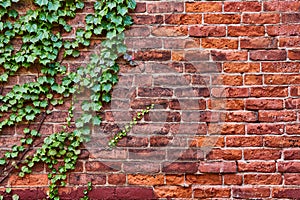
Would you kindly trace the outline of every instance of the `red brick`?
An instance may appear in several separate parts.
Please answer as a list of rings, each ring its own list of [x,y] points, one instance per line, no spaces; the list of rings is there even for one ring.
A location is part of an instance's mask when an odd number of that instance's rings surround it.
[[[211,50],[211,55],[213,60],[216,61],[244,61],[248,59],[248,52],[244,51],[217,51],[213,50],[212,52]]]
[[[195,147],[209,148],[216,147],[224,147],[224,139],[223,137],[211,136],[208,137],[204,136],[200,136],[198,137],[194,137],[192,141],[190,142],[190,146]]]
[[[163,40],[163,44],[165,49],[182,49],[195,48],[199,48],[200,46],[200,40],[195,38],[190,38],[188,39],[183,40],[181,39],[165,39]]]
[[[264,146],[269,147],[277,148],[290,147],[300,147],[300,137],[294,136],[283,136],[279,137],[273,136],[268,136],[264,137]]]
[[[287,124],[286,127],[286,133],[289,134],[300,134],[300,124]]]
[[[152,15],[146,14],[148,15],[133,15],[132,17],[134,24],[138,25],[153,24],[161,24],[163,21],[163,16],[161,15]]]
[[[283,134],[284,132],[284,125],[282,124],[270,124],[260,123],[258,124],[247,124],[247,134],[254,134],[258,135],[271,134],[277,134],[275,135]]]
[[[298,25],[284,25],[276,26],[278,25],[271,26],[271,25],[266,27],[266,31],[269,36],[299,36],[300,34],[300,26]]]
[[[246,102],[246,109],[251,110],[276,110],[283,109],[283,100],[275,99],[247,99]]]
[[[279,39],[279,46],[282,47],[300,47],[300,38],[298,37],[282,37],[280,38]]]
[[[188,35],[188,30],[187,26],[159,26],[157,27],[153,27],[151,31],[151,34],[155,36],[164,36],[169,37],[184,36]]]
[[[257,147],[262,146],[263,142],[263,141],[262,137],[258,136],[227,136],[226,139],[226,146],[229,147]]]
[[[243,77],[240,75],[215,75],[214,77],[214,75],[211,77],[212,81],[212,85],[224,85],[239,86],[243,84]]]
[[[225,174],[224,176],[223,174],[224,184],[227,185],[242,185],[243,181],[243,179],[242,175],[234,174]]]
[[[300,96],[300,87],[298,86],[293,86],[289,87],[292,89],[290,89],[291,93],[291,96]]]
[[[135,49],[133,48],[140,49],[153,49],[162,48],[162,45],[163,43],[161,39],[151,38],[138,38],[140,39],[132,38],[126,38],[125,41],[126,46],[131,49]]]
[[[257,162],[259,161],[253,162],[245,162],[239,161],[238,164],[238,171],[241,172],[275,172],[276,170],[276,163],[274,162]]]
[[[258,63],[242,63],[238,62],[236,63],[230,62],[226,62],[224,63],[223,64],[223,68],[224,72],[231,73],[238,73],[255,72],[259,72],[260,70],[260,64]]]
[[[151,186],[158,185],[163,185],[164,183],[164,176],[162,175],[147,175],[137,174],[133,175],[129,174],[128,176],[127,174],[127,180],[128,184],[135,185],[147,185]]]
[[[204,17],[204,23],[211,24],[236,24],[240,23],[241,19],[241,16],[238,14],[205,14]]]
[[[227,162],[221,161],[223,162],[200,162],[199,168],[199,172],[204,173],[235,173],[237,171],[237,167],[235,162]]]
[[[179,174],[179,175],[177,174],[175,175],[166,175],[165,177],[167,186],[168,185],[183,185],[185,180],[185,176],[182,174],[183,175]]]
[[[162,172],[169,173],[194,173],[198,171],[198,163],[194,162],[164,162],[162,168]]]
[[[282,183],[282,179],[281,174],[245,174],[244,177],[244,184],[259,185],[281,185]]]
[[[172,186],[163,186],[159,187],[155,187],[154,190],[155,193],[158,198],[191,198],[192,196],[192,188],[190,187]],[[142,197],[141,199],[143,199]]]
[[[252,75],[246,74],[244,77],[244,84],[247,85],[262,85],[263,83],[263,76],[261,75]]]
[[[106,162],[92,161],[88,161],[90,162],[86,162],[85,165],[86,171],[91,172],[108,172],[119,171],[121,168],[121,163],[119,162]]]
[[[277,87],[268,86],[264,87],[252,87],[250,90],[250,96],[255,97],[284,97],[288,96],[288,88],[286,87]]]
[[[47,186],[48,184],[48,179],[47,174],[29,174],[22,178],[16,175],[13,175],[9,177],[9,184],[12,185],[23,186],[27,187],[32,186],[39,186],[39,187],[43,186]]]
[[[253,1],[251,2],[225,2],[224,5],[224,11],[227,12],[257,12],[261,11],[261,3]]]
[[[69,183],[72,184],[77,185],[88,184],[86,183],[90,182],[94,185],[102,185],[106,184],[106,175],[97,174],[85,174],[71,173],[69,177]]]
[[[284,181],[285,185],[300,185],[300,174],[298,173],[291,173],[289,174],[284,174]]]
[[[209,160],[238,160],[242,158],[242,152],[241,150],[233,149],[215,149],[215,148],[211,150],[206,157]]]
[[[148,3],[147,5],[147,9],[148,13],[168,13],[183,12],[184,8],[184,4],[181,2],[157,2],[153,3]]]
[[[222,10],[222,3],[220,2],[187,2],[186,5],[186,12],[221,12]]]
[[[256,198],[269,197],[270,195],[270,188],[254,187],[244,187],[242,188],[232,188],[233,193],[233,197],[236,198],[243,198],[247,199],[252,198]]]
[[[201,24],[202,22],[202,14],[174,14],[170,15],[166,15],[165,18],[166,18],[165,23],[168,24],[185,24],[189,25],[196,24]]]
[[[162,50],[150,50],[146,51],[140,51],[134,54],[135,60],[139,61],[166,61],[171,59],[171,53],[170,51]]]
[[[228,29],[228,36],[263,36],[265,33],[265,28],[262,26],[229,26]]]
[[[107,175],[108,184],[115,185],[124,185],[126,182],[126,175],[124,174],[111,174]]]
[[[154,194],[153,188],[147,187],[116,187],[115,192],[115,197],[112,198],[115,199],[146,199],[150,200],[151,199],[155,199],[156,197],[155,192]],[[99,197],[97,198],[91,198],[94,199],[99,199]],[[104,198],[110,197],[112,196],[107,196]],[[101,197],[100,199],[102,199]]]
[[[274,74],[270,75],[265,75],[265,84],[280,85],[296,84],[300,84],[300,75],[298,74]]]
[[[276,160],[281,158],[281,151],[276,149],[245,149],[244,152],[244,159],[247,160]]]
[[[264,2],[264,3],[263,7],[264,11],[269,11],[286,12],[291,12],[296,11],[296,12],[300,10],[300,2],[297,1],[293,1],[289,0],[287,1],[276,1]]]
[[[274,13],[244,13],[242,16],[242,22],[246,24],[276,24],[280,22],[280,14]]]
[[[240,45],[241,49],[270,49],[277,48],[277,46],[278,40],[274,38],[245,38],[240,40]]]
[[[262,72],[270,72],[277,73],[275,72],[283,73],[281,72],[286,73],[299,72],[300,68],[300,63],[296,62],[263,62],[262,65]]]
[[[300,171],[300,162],[293,162],[290,161],[286,162],[278,162],[278,172],[287,173],[299,173]]]
[[[249,95],[249,89],[247,88],[236,88],[230,87],[232,88],[212,88],[211,91],[213,97],[229,97],[233,98],[244,97],[248,97]]]
[[[282,60],[286,60],[287,56],[287,54],[285,50],[258,50],[256,51],[251,51],[250,54],[250,59],[256,61],[261,61],[270,60],[277,61]]]
[[[221,119],[224,119],[226,123],[227,122],[252,122],[257,121],[257,114],[256,112],[248,111],[231,111],[233,112],[222,113]]]
[[[136,4],[136,9],[135,7],[134,13],[141,13],[146,12],[146,3],[138,2]]]
[[[224,26],[191,26],[189,30],[189,35],[193,37],[209,37],[207,36],[221,37],[226,35],[226,27]]]
[[[224,49],[237,49],[238,47],[238,40],[234,39],[228,39],[210,38],[203,38],[201,44],[203,48],[207,48]]]
[[[259,111],[259,115],[258,117],[259,121],[264,122],[287,122],[296,121],[297,119],[297,115],[295,111]]]
[[[289,50],[288,53],[288,58],[291,60],[300,60],[300,50],[296,49],[294,50]]]
[[[123,168],[124,172],[129,173],[156,173],[160,171],[160,167],[159,163],[151,162],[139,161],[141,162],[134,161],[130,161],[128,162],[124,162],[123,164]]]
[[[293,199],[297,199],[299,198],[300,190],[299,188],[273,188],[272,197],[275,198],[284,198]]]
[[[284,150],[283,155],[284,153],[284,159],[287,160],[300,160],[300,149],[288,149]]]
[[[288,23],[286,24],[295,23],[299,23],[300,21],[300,14],[298,13],[290,13],[286,14],[282,14],[282,23]]]
[[[227,135],[241,135],[245,134],[245,125],[241,124],[227,123],[223,123],[225,124],[210,124],[208,127],[208,134],[218,134]]]
[[[194,197],[199,198],[229,198],[231,194],[231,189],[229,188],[198,188],[194,189]]]
[[[185,150],[169,149],[171,150],[167,150],[167,159],[170,160],[183,160],[187,161],[198,160],[203,160],[204,158],[204,152],[202,150],[190,149]]]
[[[222,184],[222,176],[217,174],[199,174],[195,175],[191,174],[187,174],[186,177],[186,182],[189,184],[193,184],[210,185],[218,185]]]

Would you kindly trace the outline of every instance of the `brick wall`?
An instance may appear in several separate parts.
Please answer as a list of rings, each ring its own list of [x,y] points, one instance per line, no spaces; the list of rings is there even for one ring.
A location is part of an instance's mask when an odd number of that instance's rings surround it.
[[[300,2],[295,1],[151,1],[138,1],[136,10],[132,14],[134,25],[126,33],[126,42],[134,58],[136,66],[122,64],[119,83],[112,94],[113,99],[102,114],[105,120],[101,127],[95,128],[92,141],[84,146],[82,155],[75,171],[69,174],[67,187],[61,189],[62,199],[78,199],[82,194],[83,186],[91,180],[95,188],[90,193],[91,199],[148,199],[167,198],[268,199],[293,199],[300,198],[300,127],[299,123],[300,91],[300,38]],[[43,199],[48,183],[45,166],[39,165],[33,174],[22,179],[12,176],[1,185],[19,187],[15,191],[24,199]],[[109,136],[121,129],[137,112],[151,103],[155,104],[154,108],[136,125],[127,138],[123,139],[117,148],[111,151],[106,146]],[[42,130],[44,134],[59,130],[64,123],[66,108],[62,107],[56,114],[48,117]],[[87,61],[86,56],[89,52],[98,52],[96,37],[91,49],[82,51],[81,60],[65,60],[70,70]],[[13,144],[12,134],[18,135],[18,128],[5,130],[0,142],[2,149]],[[11,79],[10,85],[32,78],[34,72]],[[92,11],[88,6],[80,16],[83,16]],[[81,25],[74,21],[74,28]]]

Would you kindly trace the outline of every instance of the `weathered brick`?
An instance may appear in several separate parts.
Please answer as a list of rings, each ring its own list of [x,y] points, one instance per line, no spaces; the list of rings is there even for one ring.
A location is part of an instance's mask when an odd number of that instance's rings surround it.
[[[247,124],[247,134],[254,134],[258,135],[271,134],[277,134],[275,135],[283,134],[284,132],[284,125],[280,124],[274,124],[260,123],[258,124]]]
[[[265,33],[265,28],[262,26],[229,26],[228,29],[228,35],[231,36],[263,36]]]
[[[287,149],[283,151],[285,161],[286,160],[300,160],[300,149]]]
[[[208,127],[208,133],[211,134],[215,134],[220,135],[218,134],[227,135],[241,135],[245,134],[245,125],[241,124],[227,123],[223,123],[225,124],[210,124]]]
[[[152,27],[151,32],[152,35],[157,36],[173,37],[184,36],[188,35],[188,27],[186,26],[158,26],[156,27]]]
[[[293,50],[289,50],[288,53],[288,58],[291,60],[300,60],[300,51],[297,49]]]
[[[185,180],[185,176],[182,174],[177,174],[173,175],[169,174],[165,176],[166,182],[166,184],[171,185],[183,185]]]
[[[227,162],[221,161],[223,162],[200,162],[199,167],[199,172],[204,173],[233,173],[237,172],[237,167],[235,162]]]
[[[300,34],[300,26],[298,25],[279,25],[281,26],[275,25],[271,25],[266,27],[266,31],[269,36],[299,36]]]
[[[107,175],[108,184],[115,185],[124,185],[126,182],[126,175],[124,174],[111,174]]]
[[[279,137],[273,136],[268,136],[264,137],[264,145],[267,147],[279,148],[288,147],[300,147],[300,137],[294,136],[283,136]]]
[[[250,59],[256,61],[261,61],[270,60],[277,61],[282,60],[286,60],[287,56],[287,52],[284,50],[259,50],[255,51],[250,51]]]
[[[275,198],[284,198],[295,199],[299,198],[300,190],[300,189],[296,188],[274,188],[272,193],[272,197]]]
[[[240,40],[240,47],[243,49],[272,49],[277,48],[277,46],[278,40],[274,38],[245,38]]]
[[[187,2],[186,5],[186,12],[221,12],[222,10],[222,3],[220,2]]]
[[[198,188],[194,189],[194,197],[199,198],[229,198],[231,194],[231,189],[229,188]]]
[[[283,109],[283,100],[275,99],[247,99],[246,102],[246,109],[251,110],[278,110]]]
[[[244,51],[217,51],[213,50],[212,52],[211,50],[211,55],[213,60],[216,61],[244,61],[248,59],[248,52]]]
[[[204,17],[204,23],[211,24],[236,24],[240,23],[241,19],[241,15],[237,14],[205,14]]]
[[[257,147],[262,146],[263,142],[263,141],[262,137],[256,136],[251,136],[253,137],[247,136],[227,136],[226,139],[226,145],[229,147]]]
[[[279,46],[282,47],[299,47],[300,45],[300,38],[296,37],[283,37],[279,38]]]
[[[192,188],[190,187],[172,186],[162,186],[158,187],[155,187],[154,190],[155,193],[158,198],[191,198],[192,196]]]
[[[194,162],[164,162],[162,166],[162,172],[169,173],[194,173],[198,171],[198,163]]]
[[[244,177],[244,184],[257,185],[281,185],[282,183],[282,178],[281,174],[245,174]]]
[[[137,174],[133,175],[129,174],[127,177],[128,184],[135,185],[163,185],[164,183],[164,176],[162,175],[147,175]]]
[[[217,174],[200,174],[196,175],[188,174],[186,176],[186,182],[189,184],[193,184],[210,185],[218,185],[222,183],[222,176]]]
[[[300,183],[300,174],[298,173],[286,173],[288,174],[284,174],[284,183],[287,185],[299,185]]]
[[[224,119],[226,123],[227,122],[252,122],[257,121],[257,114],[256,112],[248,111],[230,111],[232,112],[222,113],[221,119]]]
[[[133,15],[132,17],[134,24],[138,25],[153,24],[159,24],[163,22],[163,16],[161,15]]]
[[[287,173],[299,173],[300,171],[300,162],[294,162],[290,161],[286,162],[287,161],[283,162],[278,162],[278,172]]]
[[[267,86],[265,87],[252,87],[250,90],[250,96],[255,97],[284,97],[288,96],[288,88],[286,87],[279,86],[277,87]]]
[[[224,72],[231,73],[240,73],[255,72],[259,72],[260,70],[260,64],[258,63],[249,63],[239,62],[235,63],[231,62],[226,62],[224,63],[223,64],[223,68]]]
[[[264,2],[263,6],[263,10],[266,11],[275,11],[282,12],[299,11],[300,7],[300,2],[294,1],[290,1],[290,0],[288,1],[276,1]]]
[[[246,198],[244,199],[252,198],[256,198],[269,197],[270,195],[270,188],[256,187],[241,187],[239,188],[232,188],[233,193],[233,197],[236,198]]]
[[[258,117],[259,121],[264,122],[289,122],[296,121],[297,119],[297,113],[294,111],[259,111],[259,115]]]
[[[203,48],[207,48],[222,49],[237,49],[238,47],[238,40],[234,39],[228,39],[210,38],[204,38],[201,40],[201,44]]]
[[[276,170],[276,163],[274,162],[257,162],[259,161],[248,162],[238,161],[238,171],[241,172],[270,172],[268,173],[277,171]]]
[[[245,160],[276,160],[281,158],[281,151],[277,149],[245,149],[244,152],[244,156]]]
[[[168,13],[183,12],[184,8],[184,4],[181,2],[157,2],[153,3],[148,3],[147,6],[147,11],[150,13]]]
[[[276,24],[280,22],[280,14],[276,13],[244,13],[242,16],[242,22],[246,24]]]
[[[208,154],[206,157],[209,160],[238,160],[242,158],[242,152],[241,150],[233,149],[217,149],[213,148]]]
[[[164,16],[166,17],[165,23],[168,24],[190,24],[188,25],[197,24],[201,24],[202,22],[202,15],[200,14],[171,14],[173,15],[168,15]]]
[[[286,127],[286,133],[289,134],[300,134],[300,124],[287,124]]]
[[[223,174],[224,184],[227,185],[242,185],[243,181],[243,179],[242,175],[232,174],[225,174],[224,176]]]
[[[16,175],[13,175],[9,177],[9,184],[11,185],[26,186],[24,187],[33,186],[39,186],[37,187],[46,186],[48,185],[48,179],[47,174],[29,174],[22,178]]]
[[[250,2],[225,2],[224,7],[224,11],[227,12],[257,12],[261,11],[261,7],[262,7],[260,2],[248,1]]]
[[[261,75],[256,75],[246,74],[244,77],[244,84],[247,85],[262,85],[263,83],[263,76]]]
[[[226,27],[224,26],[201,26],[197,25],[199,26],[191,26],[189,29],[189,36],[196,37],[209,37],[207,36],[221,37],[226,35]]]

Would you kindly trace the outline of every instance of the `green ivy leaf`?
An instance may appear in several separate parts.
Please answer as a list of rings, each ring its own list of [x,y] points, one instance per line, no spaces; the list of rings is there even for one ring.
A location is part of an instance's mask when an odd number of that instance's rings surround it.
[[[6,160],[4,158],[0,158],[0,165],[5,165],[6,164]]]
[[[35,3],[40,6],[47,5],[48,4],[48,0],[35,0]]]

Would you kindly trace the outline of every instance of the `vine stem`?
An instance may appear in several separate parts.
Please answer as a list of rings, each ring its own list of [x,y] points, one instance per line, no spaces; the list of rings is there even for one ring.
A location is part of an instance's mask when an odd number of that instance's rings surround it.
[[[19,165],[23,160],[27,153],[35,147],[36,147],[43,143],[41,142],[39,142],[39,143],[33,146],[29,147],[23,152],[16,165]],[[14,168],[11,164],[10,166],[7,170],[7,174],[3,177],[0,180],[0,184],[3,183],[4,180],[6,180],[13,170]],[[39,126],[37,131],[40,132],[42,126],[47,116],[46,112],[43,112],[41,121],[40,122]],[[36,140],[35,138],[34,142]]]

